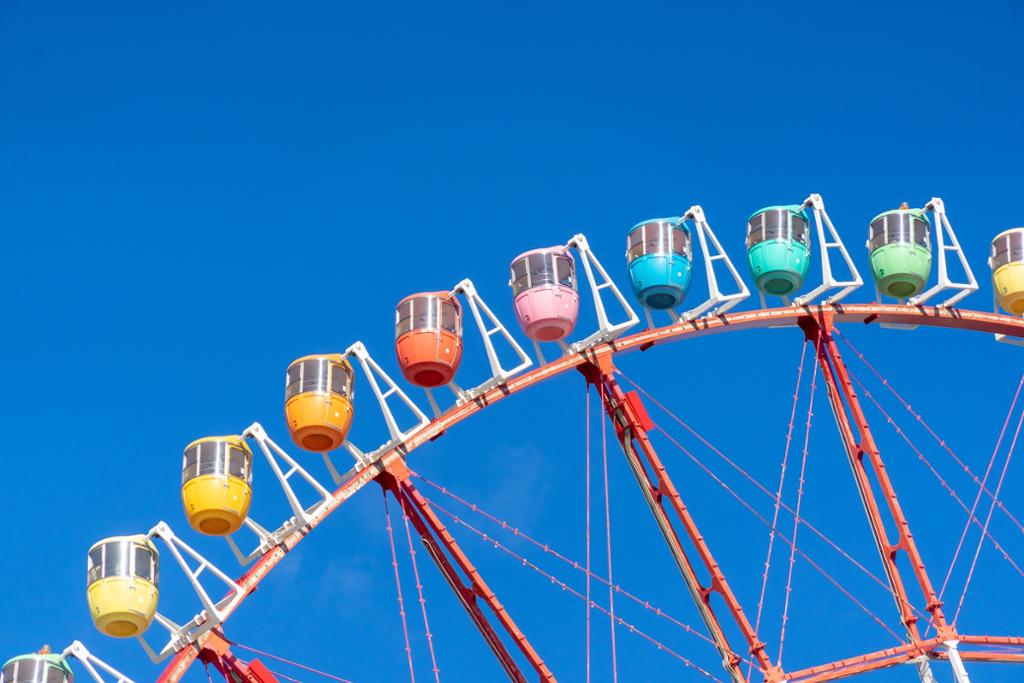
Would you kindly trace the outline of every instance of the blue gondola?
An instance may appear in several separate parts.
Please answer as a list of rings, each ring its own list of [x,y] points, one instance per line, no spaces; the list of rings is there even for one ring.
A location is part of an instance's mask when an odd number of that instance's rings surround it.
[[[688,291],[692,277],[692,246],[690,232],[677,217],[647,220],[637,224],[630,231],[627,238],[627,256],[629,275],[634,293],[640,303],[649,309],[662,310],[674,308],[682,303]]]

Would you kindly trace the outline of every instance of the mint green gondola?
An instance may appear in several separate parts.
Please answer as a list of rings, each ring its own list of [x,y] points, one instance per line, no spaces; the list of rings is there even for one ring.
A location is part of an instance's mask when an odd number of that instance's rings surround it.
[[[13,658],[7,661],[0,672],[0,683],[73,683],[74,677],[66,660],[63,656],[56,654],[30,654]]]
[[[885,295],[900,299],[912,296],[920,292],[928,281],[931,269],[930,224],[923,209],[898,209],[884,212],[875,217],[870,223],[868,245],[872,269],[878,291]]]
[[[749,265],[757,287],[763,293],[774,296],[787,296],[799,289],[803,284],[809,269],[810,246],[809,217],[800,205],[766,207],[752,214],[747,223],[747,245]]]

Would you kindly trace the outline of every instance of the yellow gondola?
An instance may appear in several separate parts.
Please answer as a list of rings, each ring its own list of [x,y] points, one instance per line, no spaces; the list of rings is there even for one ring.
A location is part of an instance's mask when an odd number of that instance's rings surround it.
[[[159,553],[153,543],[141,535],[107,538],[95,544],[88,552],[88,566],[87,595],[90,614],[97,628],[106,635],[123,638],[139,635],[148,628],[156,612],[159,598],[158,583]]]
[[[338,354],[306,356],[295,361],[287,369],[285,414],[289,430],[295,443],[305,450],[321,452],[335,449],[342,445],[348,433],[353,417],[352,393],[353,385],[353,371],[351,365]]]
[[[1017,315],[1024,314],[1024,228],[1019,227],[1002,232],[992,240],[989,264],[992,271],[993,285],[999,303],[1007,312]]]
[[[193,529],[208,535],[225,535],[233,533],[241,527],[247,516],[252,496],[251,480],[253,454],[241,436],[234,435],[222,437],[206,437],[193,442],[185,449],[183,456],[182,481],[182,500],[188,520]]]

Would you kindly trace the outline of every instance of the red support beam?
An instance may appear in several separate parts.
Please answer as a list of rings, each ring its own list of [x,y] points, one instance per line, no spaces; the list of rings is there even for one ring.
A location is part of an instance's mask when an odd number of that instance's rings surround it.
[[[938,635],[943,640],[957,640],[955,632],[946,622],[940,601],[927,573],[925,566],[871,431],[866,417],[832,333],[834,321],[832,312],[822,312],[819,318],[808,316],[799,321],[808,341],[816,345],[816,355],[826,384],[829,400],[891,589],[895,597],[901,620],[912,643],[920,643],[922,638],[906,587],[896,562],[899,552],[906,553],[925,601],[925,608],[932,616]],[[871,475],[883,498],[888,513],[896,528],[898,537],[895,542],[890,541],[884,524],[882,508],[876,498]]]
[[[401,460],[377,478],[385,490],[393,494],[418,533],[426,549],[510,679],[519,683],[526,683],[527,679],[478,604],[481,599],[505,631],[512,639],[537,674],[538,680],[553,683],[556,679],[476,569],[437,516],[408,478],[408,470]],[[459,574],[460,569],[466,581]]]
[[[924,656],[935,657],[933,649],[943,644],[942,638],[935,637],[924,641],[885,649],[787,673],[786,680],[796,683],[816,683],[822,681],[832,681],[900,664],[904,664]]]
[[[230,644],[218,631],[211,631],[197,657],[201,661],[208,666],[212,665],[224,678],[229,683],[279,683],[277,678],[260,662],[254,658],[247,664],[238,659],[230,650]]]
[[[603,386],[601,393],[605,410],[612,421],[622,450],[663,535],[728,673],[735,683],[746,683],[747,679],[741,671],[741,658],[730,645],[720,621],[711,604],[712,593],[718,593],[725,602],[732,618],[743,635],[751,655],[769,683],[785,680],[782,671],[772,663],[754,629],[742,609],[697,525],[650,441],[648,434],[653,425],[637,392],[624,393],[614,378],[610,360],[599,359],[599,365],[585,365],[581,370],[589,382]],[[695,568],[673,523],[670,513],[682,527],[691,547],[710,576],[710,586],[702,585]]]

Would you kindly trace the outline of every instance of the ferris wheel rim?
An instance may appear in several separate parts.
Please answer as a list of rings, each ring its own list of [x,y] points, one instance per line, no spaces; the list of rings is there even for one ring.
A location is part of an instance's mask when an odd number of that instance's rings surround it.
[[[373,462],[356,471],[332,492],[331,501],[311,523],[308,528],[296,529],[278,545],[260,557],[236,582],[242,589],[239,599],[218,625],[218,630],[240,605],[295,546],[346,500],[398,460],[403,460],[425,443],[439,438],[450,428],[468,419],[493,404],[542,382],[603,358],[648,349],[661,344],[690,337],[777,327],[796,327],[800,319],[829,317],[836,324],[893,325],[912,331],[919,327],[942,328],[1014,337],[1024,340],[1024,317],[976,310],[902,304],[841,304],[837,303],[758,309],[706,317],[646,330],[597,345],[578,353],[568,354],[532,370],[521,374],[465,403],[453,406],[428,423],[412,431],[405,440],[395,445]],[[190,645],[176,652],[157,680],[161,683],[177,683],[195,661],[210,632],[206,632]]]

